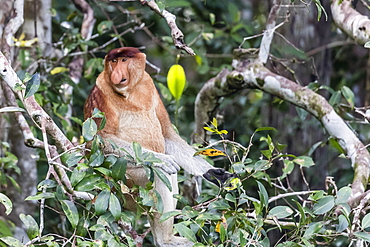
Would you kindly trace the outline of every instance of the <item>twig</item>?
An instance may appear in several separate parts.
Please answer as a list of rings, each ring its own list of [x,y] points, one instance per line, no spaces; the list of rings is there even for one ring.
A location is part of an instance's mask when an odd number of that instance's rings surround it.
[[[146,5],[166,20],[171,30],[171,34],[174,44],[176,48],[181,49],[185,51],[189,54],[191,55],[195,55],[194,51],[186,44],[184,40],[184,36],[181,30],[177,27],[176,22],[176,16],[166,10],[161,10],[155,1],[155,0],[148,1],[146,0],[140,0],[140,2],[144,5]]]

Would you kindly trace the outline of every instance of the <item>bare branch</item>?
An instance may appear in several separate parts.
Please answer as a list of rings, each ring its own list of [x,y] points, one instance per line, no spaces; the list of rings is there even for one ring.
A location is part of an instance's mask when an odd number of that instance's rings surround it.
[[[259,60],[264,64],[266,63],[269,55],[270,47],[273,37],[275,31],[277,27],[276,26],[276,21],[279,9],[280,9],[281,0],[274,0],[273,2],[273,6],[271,9],[267,20],[266,29],[262,38],[259,54]]]
[[[176,47],[176,48],[181,49],[185,51],[189,54],[191,55],[195,55],[194,51],[186,44],[184,40],[184,36],[181,30],[177,27],[176,22],[176,16],[166,10],[161,10],[157,4],[154,0],[149,1],[145,0],[140,0],[140,2],[144,5],[146,5],[166,20],[168,24],[171,29],[171,35],[173,40]]]
[[[331,3],[331,10],[333,17],[334,21],[339,28],[353,39],[360,44],[364,44],[370,40],[370,19],[366,16],[362,15],[354,9],[352,8],[351,1],[347,0],[339,1],[341,0],[332,0]]]

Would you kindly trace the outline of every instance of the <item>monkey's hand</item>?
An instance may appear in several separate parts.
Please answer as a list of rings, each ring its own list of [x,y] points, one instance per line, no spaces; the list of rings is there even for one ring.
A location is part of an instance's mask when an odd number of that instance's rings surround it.
[[[203,175],[204,178],[218,186],[222,185],[225,181],[231,177],[235,177],[237,175],[226,172],[224,169],[218,168],[213,168],[215,169],[210,169],[204,174]]]
[[[160,168],[164,171],[169,174],[173,174],[177,173],[180,169],[180,167],[176,162],[174,158],[170,155],[168,155],[160,153],[154,153],[154,156],[162,161],[162,162],[157,163],[153,163],[153,166]]]

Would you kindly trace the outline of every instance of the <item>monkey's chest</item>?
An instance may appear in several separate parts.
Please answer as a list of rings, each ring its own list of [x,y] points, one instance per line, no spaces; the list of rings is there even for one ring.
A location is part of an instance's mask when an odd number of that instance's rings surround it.
[[[118,128],[119,128],[118,133],[120,133],[120,138],[130,143],[135,142],[140,143],[142,147],[158,152],[163,153],[165,152],[165,141],[162,132],[161,124],[160,123],[154,112],[138,111],[140,112],[131,112],[127,113],[125,112],[121,113],[120,121]]]

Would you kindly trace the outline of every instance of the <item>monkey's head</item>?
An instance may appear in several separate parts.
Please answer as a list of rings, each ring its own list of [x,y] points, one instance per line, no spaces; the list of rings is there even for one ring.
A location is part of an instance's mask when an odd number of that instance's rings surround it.
[[[145,54],[140,52],[137,48],[129,47],[124,47],[111,50],[105,57],[104,65],[105,77],[105,81],[111,84],[115,91],[122,94],[128,90],[128,88],[132,89],[141,79],[145,71],[146,58]]]

